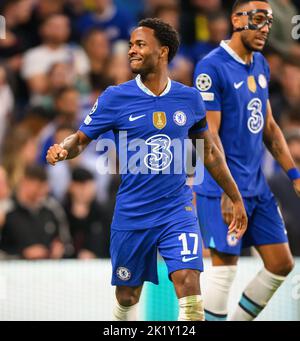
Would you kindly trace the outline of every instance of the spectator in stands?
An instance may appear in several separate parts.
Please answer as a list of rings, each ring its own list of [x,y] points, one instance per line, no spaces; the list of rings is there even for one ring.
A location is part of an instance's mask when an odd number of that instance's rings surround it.
[[[39,23],[46,19],[47,18],[55,14],[62,14],[64,10],[65,0],[45,0],[41,1],[36,1],[35,12],[37,19],[38,17]]]
[[[300,128],[300,107],[296,107],[292,108],[287,107],[286,109],[281,116],[280,125],[282,126],[283,130],[288,130],[296,128]]]
[[[55,99],[62,91],[62,89],[73,88],[80,93],[80,99],[85,98],[83,97],[88,96],[91,90],[88,78],[83,78],[76,76],[74,70],[71,65],[67,63],[63,63],[59,62],[52,65],[47,75],[48,81],[48,89],[46,93],[35,100],[35,106],[40,106],[48,110],[52,111],[56,110],[55,105]]]
[[[222,11],[222,4],[221,0],[190,0],[185,2],[188,4],[181,4],[184,8],[183,14],[181,20],[181,28],[182,40],[184,44],[189,45],[193,44],[200,41],[204,42],[209,40],[209,36],[208,23],[207,15],[210,14]]]
[[[157,11],[159,7],[162,7],[167,6],[165,7],[173,6],[179,6],[179,0],[144,0],[144,6],[143,10],[140,14],[140,19],[143,19],[149,17],[155,17],[156,11]]]
[[[44,20],[40,28],[40,32],[42,39],[42,44],[39,46],[27,51],[24,56],[24,62],[22,68],[22,74],[28,85],[33,96],[37,96],[46,93],[48,89],[48,81],[47,74],[53,64],[61,62],[70,64],[74,70],[75,75],[79,77],[85,77],[89,70],[89,61],[84,51],[79,47],[67,44],[70,33],[70,23],[68,18],[63,15],[53,15]]]
[[[0,146],[2,145],[7,126],[9,122],[9,119],[13,111],[14,103],[14,99],[13,94],[9,85],[7,81],[6,71],[3,66],[0,65],[0,104],[1,102],[0,109]],[[0,150],[0,154],[1,156],[1,152]]]
[[[42,42],[42,38],[39,32],[39,28],[48,17],[55,15],[59,15],[64,14],[65,10],[65,0],[31,0],[34,4],[34,5],[30,20],[24,28],[25,31],[30,35],[30,39],[34,42],[34,46],[39,46]]]
[[[300,199],[295,193],[291,182],[284,172],[281,171],[273,176],[269,181],[270,186],[273,192],[277,198],[279,202],[284,219],[291,249],[294,256],[300,256],[300,230],[299,226],[300,218]],[[286,131],[285,136],[291,153],[296,163],[298,168],[300,168],[300,127]]]
[[[30,130],[26,128],[21,125],[16,127],[14,126],[10,128],[4,141],[3,150],[2,164],[6,171],[8,176],[8,182],[11,189],[14,190],[23,176],[26,167],[35,163],[37,159],[38,141],[38,137]]]
[[[58,126],[67,124],[68,125],[74,126],[78,125],[79,121],[80,107],[80,95],[76,88],[71,86],[67,86],[60,89],[54,95],[54,104],[53,113],[55,118],[44,128],[40,135],[41,154],[39,158],[41,164],[47,163],[45,159],[47,150],[54,140],[54,134]]]
[[[123,42],[119,42],[114,45],[112,53],[107,68],[107,79],[112,81],[114,85],[118,85],[131,79],[132,75],[131,71],[129,67],[128,58],[128,43],[124,44]]]
[[[82,17],[88,14],[89,9],[87,5],[87,1],[85,0],[65,0],[65,7],[64,12],[69,18],[71,22],[72,33],[71,34],[71,41],[79,43],[81,43],[82,39],[81,37],[81,33],[77,28],[77,21]]]
[[[24,26],[29,22],[32,13],[33,7],[33,0],[5,0],[1,1],[0,8],[0,13],[5,17],[6,23],[6,39],[0,39],[0,54],[1,58],[5,59],[7,64],[12,71],[19,71],[21,66],[22,54],[25,50],[35,45],[31,38],[31,32],[24,30]]]
[[[92,173],[85,169],[81,168],[75,168],[72,172],[72,179],[68,191],[64,206],[69,220],[71,233],[75,249],[75,257],[82,259],[105,258],[109,258],[109,241],[110,229],[109,229],[111,217],[105,208],[99,205],[96,200],[96,184]]]
[[[189,52],[192,59],[194,65],[214,49],[217,48],[222,40],[226,40],[229,36],[230,28],[228,18],[225,12],[220,11],[218,12],[211,13],[207,15],[207,26],[209,37],[207,41],[203,42],[199,41],[194,44]]]
[[[300,46],[298,42],[292,37],[292,33],[293,27],[292,18],[298,14],[296,7],[293,4],[291,0],[270,0],[270,4],[272,7],[275,20],[269,37],[268,44],[274,49],[278,52],[284,57],[292,57],[300,66]]]
[[[0,2],[0,13],[5,17],[6,23],[6,39],[0,39],[0,62],[7,68],[9,80],[16,100],[16,109],[24,107],[24,103],[28,101],[28,94],[24,82],[20,76],[20,72],[23,58],[23,53],[29,48],[36,46],[37,42],[34,36],[30,21],[34,6],[34,0],[5,0]],[[16,110],[14,114],[16,116],[20,113]]]
[[[287,106],[295,108],[299,108],[300,106],[300,65],[299,67],[296,63],[290,62],[285,62],[283,66],[282,72],[281,75],[281,82],[282,90],[285,101],[285,106]]]
[[[10,206],[10,199],[9,201],[11,191],[9,187],[8,182],[7,174],[4,168],[0,164],[0,229],[1,231],[1,226],[3,226],[5,221],[6,214]]]
[[[89,59],[90,65],[89,79],[91,83],[98,79],[108,79],[107,72],[107,68],[111,55],[111,49],[110,42],[105,31],[97,28],[92,28],[85,34],[82,40],[85,50]]]
[[[81,36],[85,34],[89,29],[93,28],[97,28],[101,29],[105,31],[110,41],[113,43],[119,40],[125,40],[127,41],[130,35],[130,32],[135,25],[135,21],[131,18],[130,14],[122,10],[115,6],[113,0],[93,0],[94,6],[95,8],[93,12],[90,12],[79,17],[77,21],[77,30]]]
[[[269,47],[264,50],[264,55],[268,62],[270,69],[269,95],[269,97],[272,108],[274,108],[277,110],[273,110],[273,115],[277,123],[279,123],[281,119],[282,114],[285,109],[287,104],[284,97],[283,92],[281,81],[282,73],[283,73],[284,61],[280,54],[273,49]]]
[[[45,171],[41,168],[37,166],[29,166],[26,170],[24,175],[17,187],[15,194],[12,199],[12,208],[7,212],[5,222],[2,228],[1,249],[6,252],[9,256],[14,256],[30,260],[39,259],[59,259],[63,257],[66,251],[70,251],[70,238],[68,226],[65,214],[62,207],[53,199],[48,196],[48,190],[47,177]]]

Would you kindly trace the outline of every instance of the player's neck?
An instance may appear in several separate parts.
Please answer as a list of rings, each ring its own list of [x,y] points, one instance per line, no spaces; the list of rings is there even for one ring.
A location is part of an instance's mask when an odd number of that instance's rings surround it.
[[[228,45],[246,64],[251,64],[251,63],[253,59],[253,52],[248,50],[242,43],[238,36],[233,35]]]
[[[157,96],[159,96],[166,88],[168,84],[168,73],[167,69],[162,71],[158,71],[154,73],[150,73],[146,75],[141,75],[141,79],[143,83],[151,92]]]

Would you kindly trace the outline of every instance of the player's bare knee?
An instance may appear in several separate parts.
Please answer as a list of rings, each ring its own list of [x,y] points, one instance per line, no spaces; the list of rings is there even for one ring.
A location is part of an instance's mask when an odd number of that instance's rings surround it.
[[[185,296],[198,294],[200,291],[200,283],[199,285],[200,272],[197,270],[179,270],[181,271],[174,272],[172,278],[174,284],[176,289],[177,293],[179,293],[179,296]]]
[[[117,287],[116,292],[116,297],[119,304],[125,307],[128,307],[137,304],[139,301],[140,294],[138,290],[136,290],[133,288],[125,288]]]
[[[272,273],[276,275],[283,276],[287,276],[293,269],[295,264],[293,258],[289,258],[285,260],[277,263],[275,264],[266,265],[266,269]]]
[[[286,262],[281,270],[282,271],[284,276],[287,276],[293,269],[295,265],[294,259],[292,258],[287,261]]]

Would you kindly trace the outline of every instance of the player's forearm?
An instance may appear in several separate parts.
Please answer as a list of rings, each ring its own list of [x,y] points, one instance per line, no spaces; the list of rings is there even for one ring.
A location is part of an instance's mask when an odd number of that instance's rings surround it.
[[[224,191],[233,202],[241,201],[242,200],[236,184],[234,180],[226,163],[225,159],[223,155],[216,145],[216,144],[211,141],[209,143],[206,139],[205,143],[204,164],[206,168],[214,179],[218,184]]]
[[[225,154],[224,150],[220,137],[218,133],[211,133],[211,136],[213,141],[218,148],[220,152],[221,152],[225,159]]]
[[[283,169],[286,172],[291,169],[296,167],[292,157],[289,150],[288,146],[281,130],[278,125],[275,123],[265,131],[264,136],[264,142],[266,146],[275,159],[280,165]]]
[[[223,147],[220,141],[220,144],[222,151],[217,146],[211,134],[207,131],[201,134],[195,134],[191,137],[194,145],[196,149],[197,149],[196,139],[204,139],[205,143],[204,144],[205,148],[204,153],[204,165],[215,180],[233,202],[241,201],[242,199],[237,186],[231,174],[226,162],[223,152]],[[197,150],[196,154],[201,155],[201,151]]]
[[[65,149],[68,151],[67,159],[72,159],[78,156],[85,148],[87,144],[88,143],[85,143],[78,132],[75,132],[77,133],[71,135],[64,139],[64,140],[60,145]]]

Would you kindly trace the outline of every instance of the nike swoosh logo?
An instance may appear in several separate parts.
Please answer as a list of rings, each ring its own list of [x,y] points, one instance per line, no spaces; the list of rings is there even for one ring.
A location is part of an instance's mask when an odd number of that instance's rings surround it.
[[[243,85],[244,81],[242,81],[238,83],[234,83],[235,90],[236,89],[238,89]]]
[[[183,262],[188,262],[193,260],[199,258],[198,256],[196,257],[186,258],[185,255],[182,259]]]
[[[147,115],[144,115],[146,114],[138,116],[132,117],[134,116],[130,115],[129,120],[131,122],[135,121]]]

